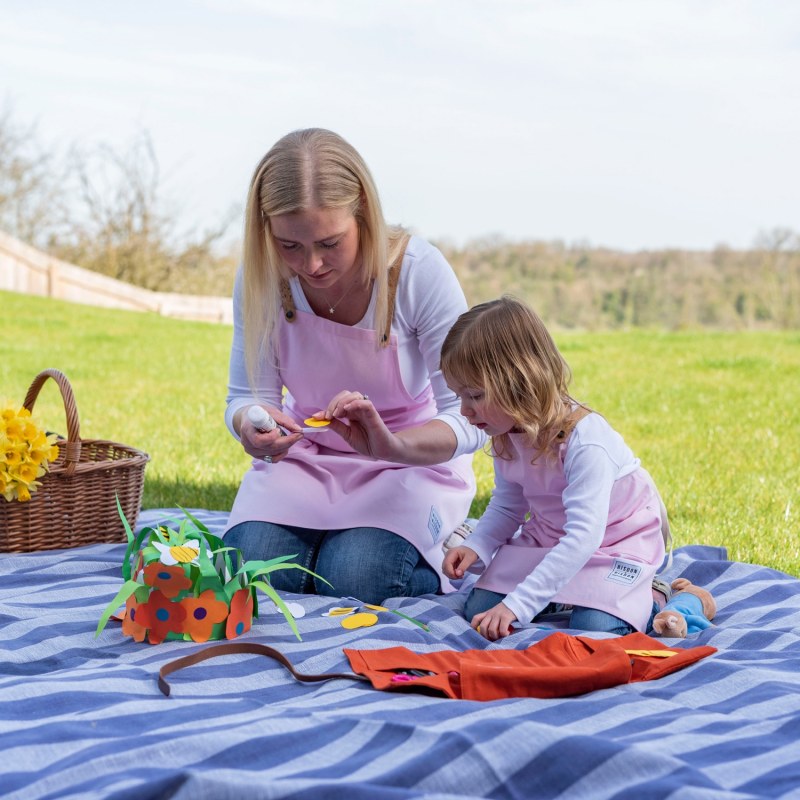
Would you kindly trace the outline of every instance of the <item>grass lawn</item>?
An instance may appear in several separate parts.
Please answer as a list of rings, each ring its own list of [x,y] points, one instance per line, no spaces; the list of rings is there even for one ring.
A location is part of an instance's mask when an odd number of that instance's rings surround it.
[[[670,512],[676,545],[700,543],[726,546],[732,559],[767,565],[800,576],[800,333],[633,332],[561,334],[555,336],[574,373],[573,394],[603,414],[620,431],[654,477]],[[152,456],[146,472],[144,507],[180,506],[229,509],[249,460],[223,425],[230,327],[173,320],[149,314],[118,312],[0,291],[0,402],[21,403],[34,376],[42,369],[55,366],[68,376],[75,392],[83,438],[110,439],[143,449]],[[41,393],[33,412],[50,429],[66,433],[63,406],[55,383],[50,380]],[[479,453],[474,464],[479,487],[472,513],[478,515],[487,502],[492,484],[491,459]]]

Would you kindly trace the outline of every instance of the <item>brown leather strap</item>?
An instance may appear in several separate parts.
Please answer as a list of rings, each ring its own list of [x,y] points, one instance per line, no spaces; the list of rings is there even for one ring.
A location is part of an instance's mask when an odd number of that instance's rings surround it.
[[[289,659],[277,650],[273,648],[255,643],[235,642],[237,643],[225,643],[209,647],[187,656],[166,663],[159,671],[158,685],[164,696],[170,696],[171,688],[165,677],[176,671],[215,657],[236,654],[249,654],[262,655],[275,660],[282,664],[293,676],[297,680],[303,682],[318,682],[337,678],[369,682],[368,678],[352,673],[305,674],[297,672]]]
[[[280,291],[282,307],[284,312],[285,319],[291,323],[296,319],[296,309],[292,295],[290,285],[286,279],[282,277],[280,280]]]

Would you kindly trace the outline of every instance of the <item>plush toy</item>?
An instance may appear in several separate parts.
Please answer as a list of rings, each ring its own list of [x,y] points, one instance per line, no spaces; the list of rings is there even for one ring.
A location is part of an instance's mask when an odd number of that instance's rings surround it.
[[[688,633],[696,633],[709,627],[716,613],[716,604],[712,596],[708,591],[693,584],[686,578],[677,578],[672,583],[673,596],[654,618],[652,634],[656,636],[663,636],[673,638],[685,638]]]

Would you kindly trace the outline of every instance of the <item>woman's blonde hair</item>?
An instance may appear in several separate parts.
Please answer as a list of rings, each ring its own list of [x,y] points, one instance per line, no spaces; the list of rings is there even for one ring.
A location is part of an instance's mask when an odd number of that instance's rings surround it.
[[[571,371],[541,319],[527,304],[506,294],[499,299],[477,305],[460,316],[445,338],[441,353],[441,368],[446,380],[484,391],[486,403],[497,407],[514,420],[517,427],[522,429],[539,453],[552,452],[573,425],[575,402],[568,393]],[[492,447],[495,454],[501,456],[509,451],[507,433],[493,438]]]
[[[375,280],[377,295],[375,327],[380,345],[388,313],[388,267],[399,257],[409,238],[401,228],[389,228],[384,220],[378,193],[368,167],[356,150],[340,136],[328,130],[312,128],[292,132],[280,139],[266,154],[256,168],[251,181],[246,205],[243,254],[243,305],[246,367],[250,383],[255,385],[260,358],[277,353],[277,329],[281,312],[280,281],[292,277],[275,245],[269,222],[272,216],[314,209],[346,209],[356,218],[359,234],[359,248],[364,286]]]

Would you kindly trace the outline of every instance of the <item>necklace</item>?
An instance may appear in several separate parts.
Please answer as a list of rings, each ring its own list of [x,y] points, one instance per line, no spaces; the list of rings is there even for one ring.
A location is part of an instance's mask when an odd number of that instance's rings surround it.
[[[345,298],[349,294],[351,289],[353,288],[357,281],[359,276],[358,271],[354,278],[347,287],[343,293],[335,303],[331,304],[323,292],[322,292],[325,303],[328,307],[328,311],[331,316],[333,316],[337,307]]]

